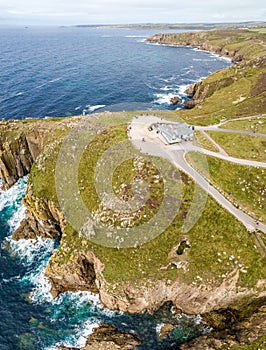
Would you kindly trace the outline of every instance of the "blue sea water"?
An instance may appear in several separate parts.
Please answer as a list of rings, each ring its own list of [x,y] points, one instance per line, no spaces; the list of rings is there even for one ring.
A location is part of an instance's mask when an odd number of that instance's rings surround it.
[[[148,44],[144,42],[147,37],[156,32],[123,29],[71,28],[0,28],[0,118],[11,118],[54,117],[87,113],[97,110],[104,110],[97,107],[104,106],[108,110],[175,109],[182,106],[171,106],[169,102],[172,95],[180,94],[184,98],[184,86],[196,81],[212,72],[230,65],[228,61],[206,52],[200,52],[187,47],[171,47]]]
[[[171,96],[178,94],[183,99],[187,98],[184,93],[185,86],[219,69],[229,66],[229,62],[209,53],[186,47],[179,48],[147,44],[144,39],[155,32],[122,29],[67,28],[0,28],[0,118],[13,119],[66,116],[105,110],[173,109],[181,108],[181,104],[174,106],[169,104]],[[47,240],[12,242],[11,235],[23,217],[25,210],[21,202],[26,186],[26,178],[23,178],[8,191],[0,191],[0,350],[53,350],[57,344],[73,346],[82,346],[93,327],[104,321],[112,324],[121,329],[136,332],[143,340],[140,350],[154,350],[171,349],[173,344],[177,344],[204,331],[199,319],[183,315],[176,319],[167,307],[153,315],[131,315],[114,313],[103,308],[96,296],[88,293],[67,293],[53,300],[49,292],[50,286],[43,273],[47,262],[58,242]],[[162,324],[170,321],[178,325],[178,329],[167,340],[160,340],[156,333]]]

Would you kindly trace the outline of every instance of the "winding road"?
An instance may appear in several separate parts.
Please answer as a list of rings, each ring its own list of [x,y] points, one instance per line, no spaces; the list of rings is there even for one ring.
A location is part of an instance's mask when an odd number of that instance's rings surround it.
[[[216,189],[198,172],[188,163],[185,157],[186,153],[190,151],[197,151],[207,155],[213,156],[235,163],[243,165],[266,168],[266,163],[231,157],[219,147],[219,152],[213,152],[195,145],[191,142],[183,142],[178,144],[167,145],[161,135],[153,131],[149,131],[148,128],[152,123],[169,123],[169,121],[150,115],[140,115],[133,119],[129,128],[129,136],[133,144],[136,148],[149,155],[163,157],[171,161],[176,167],[184,172],[194,179],[194,181],[218,202],[223,207],[238,219],[250,231],[256,233],[258,230],[266,234],[266,225],[256,220],[236,207],[229,201]],[[232,132],[227,129],[217,129],[217,126],[212,126],[208,127],[199,127],[203,130],[212,130]],[[265,134],[259,134],[262,136],[266,136]],[[246,134],[250,132],[242,132]]]

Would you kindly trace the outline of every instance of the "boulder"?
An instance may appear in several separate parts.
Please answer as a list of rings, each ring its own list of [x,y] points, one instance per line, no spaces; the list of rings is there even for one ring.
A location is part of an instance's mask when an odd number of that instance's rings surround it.
[[[170,101],[173,105],[175,105],[179,103],[180,99],[178,96],[175,96],[171,98]]]
[[[102,324],[97,328],[96,328],[92,334],[88,338],[85,347],[80,348],[79,350],[132,350],[136,349],[141,343],[141,342],[137,336],[133,334],[117,330],[115,327],[109,324]],[[63,350],[78,350],[77,348],[71,348],[59,346],[58,349]]]

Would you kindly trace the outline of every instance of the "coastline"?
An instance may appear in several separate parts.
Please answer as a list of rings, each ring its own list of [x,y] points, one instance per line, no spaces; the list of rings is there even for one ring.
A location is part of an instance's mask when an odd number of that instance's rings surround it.
[[[60,213],[55,210],[56,206],[51,203],[46,203],[42,202],[42,199],[38,200],[34,200],[37,199],[33,197],[29,198],[28,207],[29,210],[33,210],[33,207],[37,203],[38,211],[38,215],[35,215],[34,218],[35,222],[38,222],[38,224],[43,220],[44,216],[42,214],[48,214],[48,219],[53,221],[53,225],[57,225],[61,226],[60,231],[63,231],[64,228],[62,224],[62,220],[57,218],[60,217]],[[112,309],[120,309],[124,311],[128,311],[128,302],[134,297],[138,294],[138,290],[136,289],[132,291],[128,291],[120,298],[119,294],[114,296],[114,298],[110,301],[110,295],[104,293],[102,296],[103,300],[106,300],[106,304]],[[151,295],[154,294],[154,288],[150,288],[152,289],[146,293],[148,294],[143,296],[143,291],[141,291],[138,301],[136,298],[132,306],[134,308],[129,310],[132,312],[142,312],[148,308],[144,301],[148,299],[151,304],[154,304],[152,308],[147,310],[150,312],[154,311],[160,303],[160,302],[156,305],[157,300],[152,300]],[[197,294],[195,299],[204,299],[204,295],[199,293],[194,289],[192,294]],[[102,271],[99,271],[99,277],[98,282],[100,287],[104,287],[103,286],[105,282],[100,275]],[[85,260],[94,265],[94,269],[97,264],[98,263],[91,260],[95,260],[91,256],[85,259]],[[186,294],[186,295],[190,293],[187,289],[180,291],[182,295]],[[164,282],[160,285],[160,289],[165,292],[165,287]],[[33,223],[32,217],[29,217],[29,224]],[[180,288],[176,284],[173,288],[174,289]],[[158,290],[158,283],[156,287]],[[110,289],[108,292],[111,292],[111,287]],[[62,234],[59,232],[59,236]],[[56,275],[54,272],[52,275]],[[227,305],[221,305],[225,307]],[[41,214],[40,216],[40,211],[42,211]],[[85,257],[83,255],[82,259]],[[101,264],[99,262],[98,266]],[[73,269],[76,271],[76,268]],[[53,271],[56,272],[56,269]],[[44,227],[44,231],[46,230]],[[32,212],[33,215],[35,214]],[[202,50],[205,51],[207,50]],[[100,270],[102,269],[97,269]],[[97,270],[96,273],[97,275]]]

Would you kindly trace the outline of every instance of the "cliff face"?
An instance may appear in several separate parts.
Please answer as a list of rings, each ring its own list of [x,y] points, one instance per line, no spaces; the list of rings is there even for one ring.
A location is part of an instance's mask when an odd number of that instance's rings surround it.
[[[184,102],[183,106],[188,109],[192,108],[198,104],[202,102],[207,98],[213,95],[213,93],[219,90],[229,86],[233,84],[234,82],[234,78],[232,77],[228,77],[213,82],[207,83],[203,81],[198,82],[191,85],[188,88],[185,92],[189,95],[193,97],[193,99],[188,101]]]
[[[213,53],[217,54],[221,56],[230,58],[234,62],[240,62],[244,59],[243,55],[238,53],[239,49],[230,50],[225,47],[218,45],[213,42],[207,40],[207,36],[205,32],[198,34],[194,35],[190,33],[184,35],[162,34],[156,34],[150,37],[148,40],[151,43],[158,43],[167,45],[184,46],[193,46],[205,51],[209,51]]]
[[[52,145],[52,143],[67,134],[72,127],[79,121],[80,117],[72,117],[71,119],[67,118],[59,119],[36,119],[19,121],[19,120],[0,121],[0,177],[2,181],[2,187],[4,190],[8,189],[20,178],[30,173],[32,165],[36,161],[46,145]]]
[[[258,113],[264,113],[265,99],[265,90],[261,89],[265,71],[265,40],[265,35],[251,32],[247,30],[238,30],[234,31],[226,30],[221,31],[210,31],[190,33],[168,34],[157,34],[147,39],[151,43],[156,43],[174,46],[190,46],[199,48],[201,50],[208,51],[229,59],[236,64],[235,69],[231,69],[224,70],[224,74],[219,74],[219,71],[213,74],[213,79],[205,79],[199,83],[193,84],[188,88],[187,93],[193,98],[182,105],[187,109],[192,109],[197,105],[201,104],[200,109],[202,108],[202,102],[211,96],[216,92],[223,89],[218,98],[225,99],[226,106],[232,95],[236,94],[235,102],[239,100],[241,94],[245,95],[245,102],[243,105],[235,106],[237,110],[235,115],[252,115]],[[242,89],[241,84],[247,87],[247,82],[252,69],[255,88],[251,87],[250,92]],[[229,89],[224,88],[233,85],[230,91],[231,95],[229,94]],[[258,80],[254,79],[257,74]],[[230,114],[232,117],[232,110]]]
[[[46,201],[46,200],[37,198],[32,195],[30,190],[28,188],[27,194],[23,200],[23,202],[26,207],[26,217],[21,223],[19,228],[14,232],[12,237],[14,240],[25,239],[35,239],[38,237],[55,239],[60,238],[62,233],[62,229],[64,226],[64,219],[62,214],[55,204],[51,201]]]
[[[56,250],[49,262],[46,273],[52,285],[52,294],[56,297],[61,293],[69,290],[73,291],[82,290],[98,293],[102,302],[108,309],[131,313],[142,313],[146,312],[153,313],[161,307],[167,302],[171,301],[175,307],[185,313],[192,314],[203,314],[220,309],[232,308],[238,314],[243,307],[243,300],[255,301],[261,298],[266,298],[265,281],[260,281],[259,289],[245,288],[238,287],[239,272],[236,268],[219,286],[211,285],[204,285],[196,286],[182,282],[178,279],[174,281],[163,279],[155,279],[143,278],[138,284],[125,281],[119,285],[107,281],[104,276],[105,266],[95,255],[92,251],[87,251],[85,240],[77,250],[74,242],[72,249],[69,249],[69,244],[64,241],[66,235],[63,233],[61,241],[61,246],[60,250]]]
[[[181,350],[202,350],[200,349],[209,350],[232,349],[248,349],[246,348],[255,349],[265,349],[266,343],[266,307],[262,306],[260,309],[248,318],[245,318],[243,321],[229,324],[226,325],[224,330],[220,331],[216,331],[206,335],[201,336],[181,346]]]
[[[0,147],[0,176],[2,180],[2,185],[3,189],[7,189],[11,187],[18,179],[28,174],[30,171],[32,165],[37,158],[41,151],[43,142],[44,134],[46,133],[37,130],[29,134],[22,133],[11,139],[5,141],[1,140]]]

